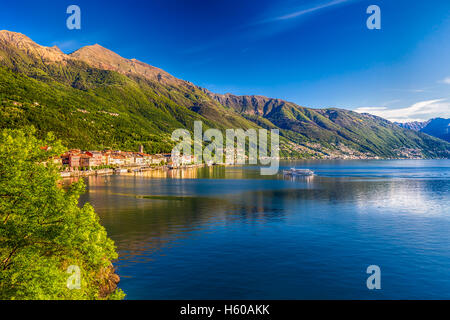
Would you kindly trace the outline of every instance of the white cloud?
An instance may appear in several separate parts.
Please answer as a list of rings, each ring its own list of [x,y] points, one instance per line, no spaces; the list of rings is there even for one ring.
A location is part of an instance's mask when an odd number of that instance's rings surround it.
[[[445,78],[439,82],[446,84],[450,84],[450,77],[447,77]]]
[[[425,89],[387,89],[390,91],[398,91],[403,92],[420,93],[426,92],[429,90]]]
[[[389,120],[395,122],[425,121],[435,117],[450,118],[450,102],[446,99],[436,99],[434,100],[430,100],[418,102],[408,107],[393,109],[385,107],[362,107],[355,110],[356,112],[373,114]]]
[[[279,21],[287,20],[299,17],[303,15],[307,14],[327,8],[333,6],[348,2],[352,0],[334,0],[322,4],[307,8],[279,16],[274,17],[264,20],[260,21],[254,24],[261,24]]]
[[[340,4],[344,2],[347,2],[347,0],[336,0],[318,6],[298,11],[288,14],[272,19],[275,20],[285,20],[295,18],[305,14],[320,10],[328,7]]]

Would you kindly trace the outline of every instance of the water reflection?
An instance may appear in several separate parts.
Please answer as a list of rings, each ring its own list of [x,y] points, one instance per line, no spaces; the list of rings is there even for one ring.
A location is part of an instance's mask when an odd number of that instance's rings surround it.
[[[120,253],[119,272],[123,277],[121,285],[131,298],[344,298],[372,297],[359,285],[366,274],[357,273],[369,262],[376,261],[387,269],[386,289],[377,296],[386,298],[441,297],[450,291],[448,272],[450,265],[450,235],[448,163],[444,161],[440,171],[436,163],[426,168],[420,162],[417,167],[398,163],[388,166],[384,162],[378,168],[371,163],[341,163],[334,172],[329,163],[309,162],[319,176],[288,179],[281,175],[265,177],[259,176],[259,168],[247,167],[211,167],[161,172],[156,171],[86,178],[88,191],[82,200],[93,204],[108,232],[115,241]],[[408,269],[408,275],[421,279],[413,283],[407,282],[404,268]],[[385,176],[386,170],[395,176],[391,178]],[[353,174],[345,174],[354,166]],[[370,177],[365,177],[363,172],[370,172]]]

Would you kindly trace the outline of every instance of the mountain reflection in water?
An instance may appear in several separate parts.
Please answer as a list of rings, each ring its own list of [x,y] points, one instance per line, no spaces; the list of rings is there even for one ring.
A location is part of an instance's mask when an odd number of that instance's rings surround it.
[[[288,168],[295,166],[314,170],[318,176],[291,179],[281,176],[260,176],[258,167],[210,167],[92,177],[86,178],[88,191],[81,200],[91,202],[108,232],[118,247],[120,259],[115,263],[122,278],[120,285],[131,299],[226,299],[379,298],[450,298],[450,219],[449,214],[450,162],[446,160],[406,161],[315,161],[281,164]],[[367,278],[366,267],[372,264],[379,265],[382,271],[382,290],[368,291],[365,282]]]

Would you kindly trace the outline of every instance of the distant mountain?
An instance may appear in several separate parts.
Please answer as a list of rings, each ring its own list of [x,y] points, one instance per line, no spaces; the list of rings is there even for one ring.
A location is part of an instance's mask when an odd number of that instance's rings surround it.
[[[421,122],[417,121],[403,123],[400,123],[396,122],[396,124],[403,128],[404,128],[416,131],[420,131],[425,127],[426,127],[430,120]]]
[[[430,120],[430,122],[420,131],[433,136],[442,139],[448,142],[450,142],[450,119],[437,118]]]
[[[67,147],[89,149],[115,148],[135,151],[141,143],[148,152],[169,152],[173,145],[169,137],[175,128],[185,128],[192,130],[194,121],[202,120],[205,128],[217,128],[223,130],[227,128],[279,128],[281,135],[281,153],[284,157],[307,158],[407,158],[450,157],[450,144],[423,133],[404,129],[382,118],[340,109],[313,109],[299,106],[287,101],[259,96],[242,96],[215,94],[190,82],[179,79],[160,69],[134,59],[126,59],[99,45],[87,46],[67,55],[57,48],[40,46],[24,35],[8,31],[0,31],[0,128],[34,125],[40,134],[52,131],[63,140]]]
[[[416,131],[419,131],[435,137],[439,138],[448,142],[450,142],[450,119],[435,118],[430,120],[422,122],[397,123],[399,126]]]

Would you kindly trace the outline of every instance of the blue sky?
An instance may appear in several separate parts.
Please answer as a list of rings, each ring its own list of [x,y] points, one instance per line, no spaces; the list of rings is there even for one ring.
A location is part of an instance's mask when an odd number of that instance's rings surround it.
[[[422,120],[437,116],[450,117],[450,1],[358,0],[277,0],[210,0],[86,1],[19,1],[2,3],[0,14],[0,28],[23,33],[42,45],[58,45],[64,52],[69,53],[85,45],[97,43],[127,58],[135,58],[163,69],[176,76],[219,93],[256,94],[285,99],[307,107],[337,107],[369,112],[397,121]],[[66,9],[71,3],[81,7],[81,30],[67,30],[66,25]],[[366,8],[374,3],[381,8],[381,30],[369,30],[366,26]]]

